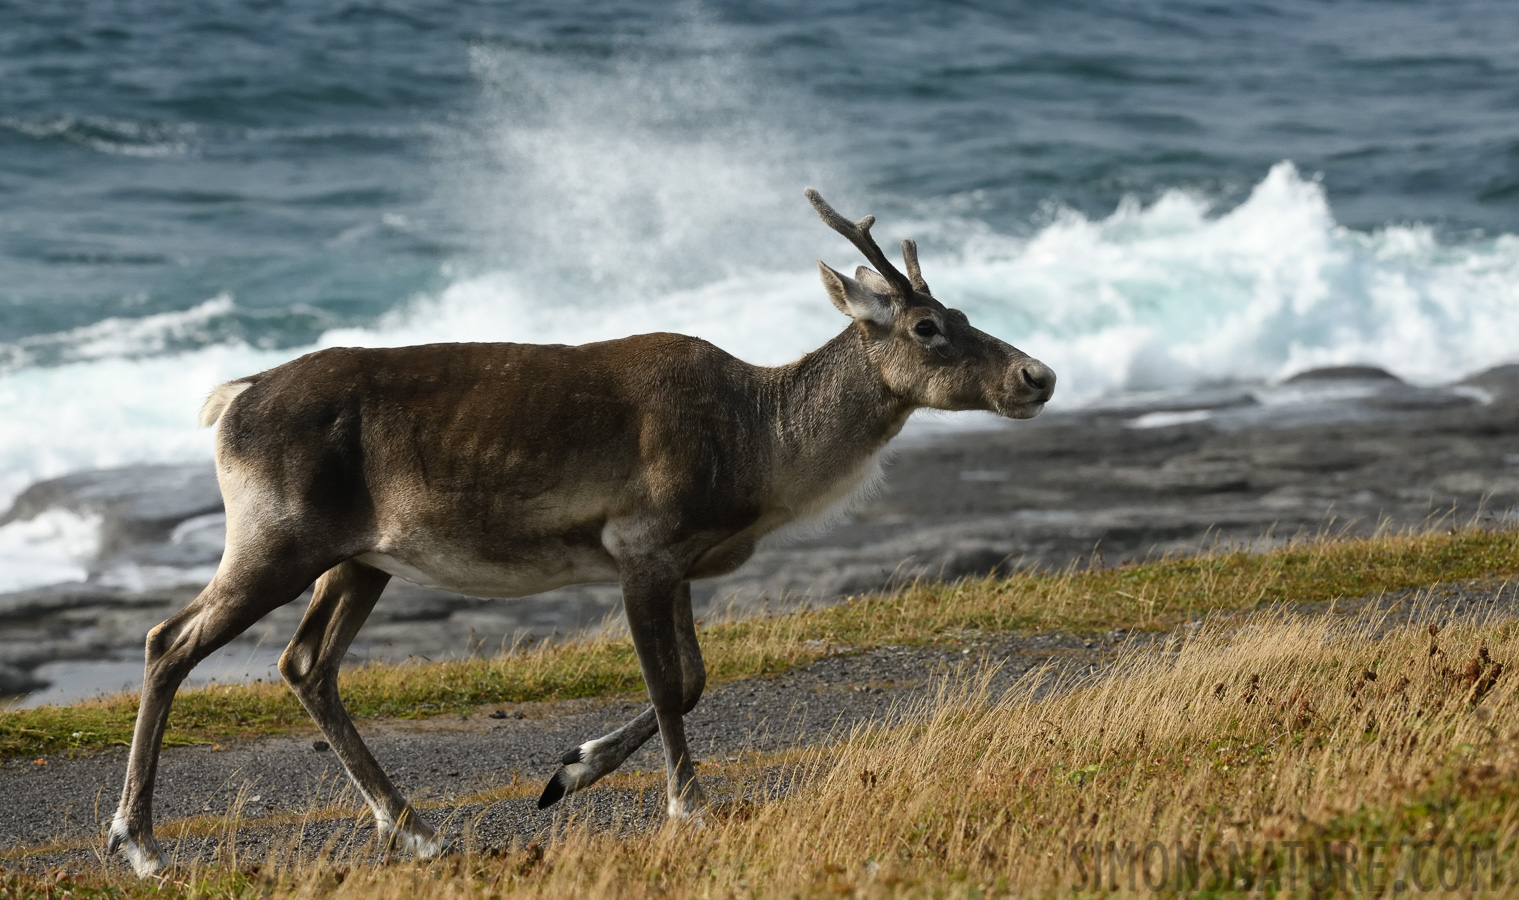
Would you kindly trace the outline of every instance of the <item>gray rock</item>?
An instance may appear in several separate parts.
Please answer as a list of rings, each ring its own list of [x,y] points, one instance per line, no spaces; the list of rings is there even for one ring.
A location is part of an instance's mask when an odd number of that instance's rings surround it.
[[[1082,409],[1078,414],[1093,417],[1117,416],[1130,418],[1151,413],[1230,409],[1257,406],[1259,402],[1251,388],[1240,386],[1224,386],[1190,390],[1175,390],[1140,392],[1101,400]]]
[[[1401,387],[1397,390],[1385,391],[1361,401],[1368,407],[1373,409],[1397,412],[1458,408],[1477,405],[1479,400],[1468,393],[1461,393],[1446,389],[1424,389],[1409,387]]]
[[[1283,381],[1289,384],[1309,382],[1360,381],[1387,381],[1403,383],[1398,377],[1377,366],[1365,365],[1346,365],[1311,369],[1294,375]]]
[[[46,682],[38,680],[29,673],[11,665],[0,663],[0,696],[14,696],[26,694],[46,686]]]
[[[82,514],[99,514],[102,520],[100,556],[107,557],[144,544],[159,544],[168,540],[178,525],[197,516],[217,512],[223,507],[213,465],[142,465],[77,473],[37,483],[22,493],[0,521],[0,525],[31,519],[49,509],[62,509]]]
[[[121,590],[100,584],[86,582],[48,586],[0,595],[0,622],[8,620],[29,620],[63,612],[95,606],[113,605],[131,601]]]
[[[1519,398],[1519,364],[1509,364],[1492,368],[1464,379],[1457,384],[1464,386],[1478,388],[1496,397],[1506,398]]]

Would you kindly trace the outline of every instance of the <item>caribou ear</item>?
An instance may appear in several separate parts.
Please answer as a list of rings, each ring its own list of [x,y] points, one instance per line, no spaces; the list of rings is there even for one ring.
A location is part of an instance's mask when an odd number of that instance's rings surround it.
[[[889,326],[893,318],[894,310],[889,296],[872,290],[867,284],[845,276],[819,261],[819,272],[830,299],[839,310],[857,321],[865,321],[882,326]]]
[[[889,282],[881,275],[872,269],[865,266],[858,266],[854,274],[854,278],[870,290],[876,293],[889,296],[892,290]]]

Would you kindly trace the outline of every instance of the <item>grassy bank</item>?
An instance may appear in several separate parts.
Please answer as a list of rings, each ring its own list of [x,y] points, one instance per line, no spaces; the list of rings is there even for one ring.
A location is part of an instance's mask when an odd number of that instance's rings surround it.
[[[1519,574],[1519,534],[1475,532],[1311,541],[1262,555],[1228,551],[1116,569],[1023,575],[947,585],[924,584],[887,596],[856,598],[839,606],[704,627],[702,639],[711,679],[718,681],[766,675],[809,662],[838,647],[961,641],[967,632],[1005,632],[1028,629],[1094,632],[1113,628],[1166,629],[1210,611],[1255,609],[1277,603],[1316,603],[1450,581],[1507,578]],[[341,677],[345,704],[356,717],[420,717],[471,712],[484,704],[539,701],[639,692],[642,684],[628,640],[598,637],[488,658],[355,668]],[[206,742],[308,727],[308,718],[281,684],[210,686],[182,692],[175,703],[166,740],[171,743]],[[0,758],[25,758],[90,750],[128,742],[136,707],[135,695],[123,695],[66,706],[0,713]]]
[[[182,897],[323,896],[352,897],[601,896],[645,897],[824,896],[1042,896],[1096,893],[1199,895],[1363,892],[1374,895],[1457,888],[1464,892],[1519,894],[1519,684],[1510,670],[1519,657],[1519,630],[1512,620],[1458,624],[1434,633],[1425,625],[1390,627],[1368,611],[1357,619],[1260,613],[1206,625],[1179,647],[1133,651],[1110,677],[1047,694],[1035,689],[1050,673],[1033,672],[1005,695],[992,696],[974,672],[950,683],[897,727],[862,729],[839,745],[800,751],[797,788],[780,800],[714,809],[701,830],[677,827],[618,838],[575,827],[551,847],[377,868],[351,867],[342,860],[279,859],[177,872],[162,886],[138,884],[120,866],[62,885],[79,897],[163,893]],[[11,875],[2,882],[14,897],[43,896],[60,886],[36,877]]]
[[[1173,656],[1152,652],[1131,660],[1127,674],[1045,700],[1036,699],[1032,678],[1006,696],[989,698],[975,679],[950,688],[922,709],[914,726],[863,732],[844,744],[812,752],[804,769],[805,791],[719,817],[697,838],[675,831],[625,840],[578,830],[530,870],[483,861],[463,861],[450,871],[365,872],[348,890],[390,896],[410,892],[568,896],[1050,896],[1076,891],[1173,894],[1387,892],[1453,887],[1503,893],[1519,890],[1515,845],[1519,827],[1519,708],[1507,664],[1519,651],[1513,625],[1454,628],[1433,638],[1424,628],[1406,628],[1376,642],[1371,619],[1349,626],[1320,618],[1264,618],[1203,634]],[[272,876],[263,887],[300,892],[315,876]]]

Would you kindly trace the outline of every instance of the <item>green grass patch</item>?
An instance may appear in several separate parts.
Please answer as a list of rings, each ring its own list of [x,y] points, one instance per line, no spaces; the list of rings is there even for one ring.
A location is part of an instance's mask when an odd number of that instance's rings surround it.
[[[1452,581],[1507,578],[1519,574],[1519,534],[1466,531],[1456,533],[1317,540],[1262,554],[1225,551],[1113,569],[1026,574],[951,584],[920,584],[890,595],[858,597],[832,607],[706,626],[701,637],[711,683],[762,676],[812,662],[834,648],[957,642],[968,632],[1001,633],[1030,630],[1168,629],[1208,611],[1253,609],[1278,603],[1312,604]],[[573,641],[489,658],[363,666],[344,673],[340,684],[345,704],[354,717],[416,718],[470,712],[485,704],[542,701],[636,693],[643,685],[629,640],[600,638]],[[278,733],[310,725],[306,715],[283,684],[215,685],[181,692],[175,701],[165,741],[171,745]],[[66,706],[0,712],[0,758],[13,759],[82,752],[129,743],[136,712],[136,695],[125,694]]]

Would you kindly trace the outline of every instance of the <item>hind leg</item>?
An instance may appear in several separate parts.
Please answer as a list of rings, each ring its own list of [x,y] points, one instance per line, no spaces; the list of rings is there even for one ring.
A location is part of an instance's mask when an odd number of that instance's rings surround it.
[[[365,746],[338,696],[337,674],[348,647],[374,607],[391,576],[350,559],[328,571],[316,583],[313,599],[296,633],[279,660],[280,671],[329,742],[353,782],[373,811],[381,840],[424,857],[436,856],[443,848],[432,828],[413,811]]]
[[[561,757],[561,767],[549,781],[538,801],[539,809],[546,808],[568,794],[585,788],[616,769],[659,730],[656,710],[651,706],[617,730],[567,751]],[[705,669],[695,630],[689,583],[682,583],[676,595],[673,611],[676,646],[678,650],[681,672],[683,713],[688,713],[697,705],[705,685]]]
[[[152,796],[162,739],[175,690],[195,665],[274,609],[295,599],[321,570],[296,565],[245,569],[232,562],[229,554],[210,583],[189,605],[150,631],[146,639],[144,679],[122,797],[109,832],[107,851],[124,850],[138,876],[148,876],[162,867],[164,861],[152,830]]]

